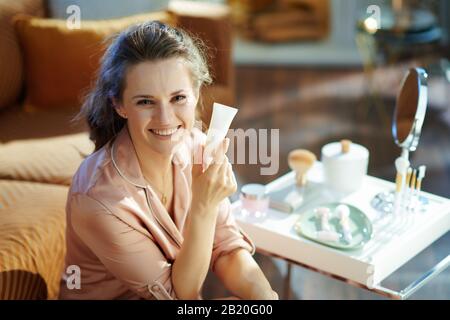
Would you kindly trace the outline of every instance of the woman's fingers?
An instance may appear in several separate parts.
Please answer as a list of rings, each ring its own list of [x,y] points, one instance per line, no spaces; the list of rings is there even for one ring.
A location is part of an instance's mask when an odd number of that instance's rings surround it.
[[[235,192],[237,187],[231,164],[227,161],[228,162],[224,162],[221,166],[221,169],[219,174],[221,175],[223,180],[222,181],[227,194],[227,196]]]
[[[216,180],[220,182],[223,186],[228,186],[231,182],[229,179],[230,176],[228,170],[230,164],[227,160],[220,163],[212,163],[205,172],[205,173],[209,178],[211,180]]]
[[[236,192],[237,188],[237,182],[233,171],[232,166],[229,162],[228,164],[228,175],[229,177],[230,189],[231,187],[233,191],[234,189],[233,193]]]
[[[217,164],[220,168],[218,172],[218,178],[219,178],[225,187],[227,184],[227,162],[223,161],[222,163],[218,164]]]
[[[208,175],[214,176],[218,174],[220,178],[222,175],[221,171],[222,169],[222,165],[228,163],[228,161],[226,157],[225,157],[224,161],[212,161],[208,166],[205,172],[205,173],[208,172]]]
[[[221,164],[222,163],[226,160],[226,153],[229,146],[229,139],[227,138],[225,138],[215,151],[214,158],[215,163]]]
[[[207,145],[204,151],[204,157],[205,168],[209,166],[212,163],[221,164],[224,160],[226,157],[226,153],[228,149],[230,144],[230,140],[229,138],[225,138],[222,142],[217,144]]]
[[[204,174],[205,174],[213,179],[217,175],[219,171],[221,166],[219,164],[211,163],[207,168]]]
[[[212,143],[207,144],[204,149],[203,152],[202,160],[203,164],[203,171],[207,171],[206,170],[209,166],[211,164],[214,162],[215,155],[216,153],[216,149],[220,147],[220,143],[210,142]]]
[[[224,151],[225,155],[228,151],[230,144],[230,139],[229,138],[225,138],[226,143],[225,152]]]
[[[229,171],[230,180],[232,184],[232,185],[237,187],[237,183],[232,167],[232,166],[229,162],[229,166],[228,173]]]

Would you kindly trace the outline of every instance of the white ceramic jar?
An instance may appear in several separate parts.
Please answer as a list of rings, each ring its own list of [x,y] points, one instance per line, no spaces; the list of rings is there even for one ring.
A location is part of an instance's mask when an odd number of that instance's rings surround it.
[[[340,142],[336,142],[330,143],[322,147],[321,154],[321,160],[323,164],[325,184],[334,191],[344,193],[350,193],[356,191],[361,187],[363,180],[367,173],[369,157],[369,153],[368,149],[361,145],[353,143],[349,140],[343,140]]]

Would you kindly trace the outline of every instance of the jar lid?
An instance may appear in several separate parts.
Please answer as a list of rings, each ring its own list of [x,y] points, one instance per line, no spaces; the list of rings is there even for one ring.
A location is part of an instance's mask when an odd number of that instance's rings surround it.
[[[361,145],[352,142],[348,140],[343,140],[340,142],[336,142],[330,143],[326,145],[322,148],[322,157],[339,159],[346,160],[359,160],[363,159],[368,158],[369,154],[368,149]]]
[[[260,184],[246,184],[241,188],[241,192],[242,196],[248,199],[254,200],[258,199],[262,199],[267,197],[266,191],[266,187],[264,185]]]

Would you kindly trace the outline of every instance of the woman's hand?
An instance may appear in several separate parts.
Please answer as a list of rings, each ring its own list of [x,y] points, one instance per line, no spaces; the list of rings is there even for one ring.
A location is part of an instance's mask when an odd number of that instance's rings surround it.
[[[279,296],[278,295],[275,291],[271,290],[257,290],[255,291],[254,291],[251,297],[251,300],[279,300]]]
[[[172,267],[172,279],[177,297],[181,299],[196,299],[201,298],[201,292],[203,284],[209,269],[213,247],[218,211],[219,203],[228,196],[237,190],[236,184],[230,163],[228,162],[225,154],[229,145],[229,139],[225,139],[218,147],[214,149],[213,161],[204,173],[202,170],[203,163],[197,164],[194,160],[192,171],[192,199],[190,211],[186,220],[184,232],[184,241]],[[202,152],[201,148],[198,152]]]
[[[192,172],[192,206],[194,208],[193,212],[206,214],[213,213],[217,214],[217,208],[220,202],[232,194],[237,191],[237,186],[232,169],[232,167],[225,155],[229,146],[229,139],[227,138],[214,149],[212,162],[204,172],[202,172],[202,164],[194,164]]]

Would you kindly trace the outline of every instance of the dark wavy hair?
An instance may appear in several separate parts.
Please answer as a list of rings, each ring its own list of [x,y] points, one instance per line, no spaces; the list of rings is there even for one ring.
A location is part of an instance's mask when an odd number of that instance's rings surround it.
[[[203,42],[184,31],[170,26],[158,21],[152,21],[132,26],[114,37],[102,58],[96,81],[92,89],[86,96],[80,112],[75,118],[75,120],[85,119],[90,129],[90,138],[95,144],[95,152],[101,148],[117,135],[126,123],[126,119],[121,118],[114,109],[113,100],[121,101],[123,93],[126,73],[128,68],[141,62],[177,57],[185,59],[190,69],[194,85],[199,89],[204,84],[210,84],[212,81],[205,54],[206,51]],[[200,98],[199,105],[196,109],[198,118],[202,107]]]

